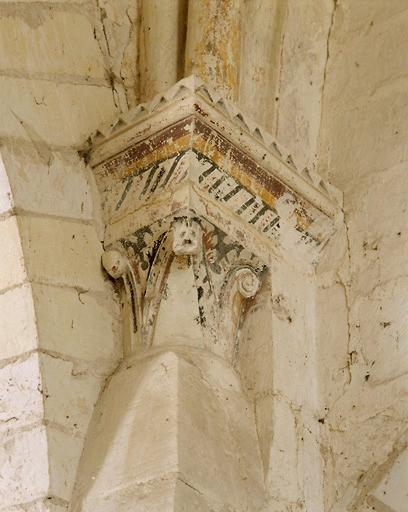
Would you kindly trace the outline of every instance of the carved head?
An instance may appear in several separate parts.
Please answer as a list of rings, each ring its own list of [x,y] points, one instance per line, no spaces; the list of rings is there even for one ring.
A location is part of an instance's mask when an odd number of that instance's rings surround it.
[[[102,258],[102,263],[105,269],[112,278],[117,279],[122,276],[126,272],[127,266],[127,259],[119,250],[115,249],[111,249],[103,253]]]
[[[186,217],[179,217],[174,219],[172,226],[173,230],[173,250],[176,255],[197,255],[201,247],[202,233],[201,227],[197,219]]]

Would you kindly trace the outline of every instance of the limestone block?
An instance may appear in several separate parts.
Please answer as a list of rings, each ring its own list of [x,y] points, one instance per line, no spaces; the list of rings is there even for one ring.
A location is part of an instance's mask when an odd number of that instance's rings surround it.
[[[179,362],[179,372],[178,437],[179,441],[178,456],[179,469],[185,482],[194,488],[207,499],[223,505],[237,511],[258,510],[264,502],[263,474],[253,406],[240,391],[239,384],[234,386],[219,386],[219,379],[214,382],[195,358],[193,365],[190,358]],[[233,372],[225,365],[220,364],[218,368],[219,373],[230,374],[233,382]]]
[[[408,488],[407,484],[408,480],[408,450],[405,450],[397,459],[389,472],[382,480],[373,493],[374,496],[386,505],[397,512],[405,512],[408,501]]]
[[[4,509],[0,509],[3,512],[67,512],[69,504],[65,503],[61,499],[48,496],[47,497],[38,499],[33,502],[25,503]]]
[[[49,485],[48,494],[57,497],[66,501],[70,500],[77,470],[83,446],[83,440],[65,433],[55,428],[48,426],[47,432],[49,467]]]
[[[0,290],[20,284],[27,278],[25,269],[23,253],[21,245],[20,234],[17,222],[16,217],[9,217],[0,221],[0,238],[1,242],[0,247]]]
[[[266,478],[268,494],[275,499],[281,501],[286,501],[294,503],[300,498],[300,492],[297,475],[298,467],[298,443],[295,419],[294,414],[289,405],[281,400],[276,399],[274,405],[274,417],[273,424],[274,438],[270,452],[270,461],[269,471]]]
[[[406,292],[408,281],[408,277],[402,277],[395,281],[390,281],[376,287],[371,295],[357,298],[352,309],[353,318],[358,325],[355,333],[366,363],[366,373],[365,378],[368,384],[376,385],[402,375],[406,372],[408,357],[408,345],[407,341],[408,321],[404,306],[406,299]]]
[[[0,440],[3,460],[0,488],[1,503],[9,503],[30,502],[40,496],[56,496],[61,499],[69,500],[74,483],[76,471],[82,450],[84,436],[96,401],[100,391],[102,380],[84,372],[75,374],[75,364],[44,354],[33,353],[29,358],[9,364],[0,370],[0,387],[2,391],[0,411]],[[33,476],[32,471],[38,471],[38,475]]]
[[[103,83],[106,79],[104,60],[97,42],[94,36],[92,20],[85,10],[81,12],[77,9],[62,9],[57,5],[49,5],[42,7],[41,4],[32,6],[28,3],[22,10],[15,7],[3,8],[0,20],[0,45],[3,50],[0,57],[0,72],[24,76],[31,75],[42,75],[46,78],[62,75],[68,81],[76,81],[80,76],[83,81],[98,79]]]
[[[86,512],[97,509],[102,509],[107,512],[123,512],[132,504],[135,508],[140,494],[143,501],[155,490],[155,481],[174,480],[174,474],[178,471],[177,422],[177,381],[178,365],[177,358],[170,353],[158,357],[141,365],[127,365],[111,380],[95,411],[88,435],[74,496],[73,507],[74,512]],[[164,499],[173,501],[174,491],[169,487],[170,496]],[[158,499],[161,504],[163,499],[159,494]],[[153,504],[155,499],[149,498]],[[145,510],[142,504],[140,510]]]
[[[0,509],[3,512],[67,512],[68,508],[68,504],[64,504],[64,502],[58,499],[59,505],[55,503],[55,499],[51,496],[47,496],[47,497],[36,500],[29,503],[23,503],[12,507],[8,507],[5,509]]]
[[[405,28],[407,16],[406,4],[400,0],[390,3],[363,0],[359,2],[338,2],[334,18],[325,86],[325,112],[322,132],[333,181],[344,189],[351,276],[349,292],[350,366],[349,383],[338,382],[338,402],[330,414],[328,439],[325,450],[329,450],[325,484],[328,508],[340,512],[354,508],[359,511],[398,509],[383,500],[393,496],[377,494],[369,496],[363,505],[364,489],[373,467],[379,469],[395,450],[395,444],[406,424],[407,412],[407,368],[405,307],[407,235],[405,231],[407,206],[406,164],[407,106],[403,96],[406,89],[406,62],[404,55],[408,40]],[[399,499],[398,491],[393,490],[392,495]]]
[[[89,433],[77,482],[73,510],[79,512],[103,508],[105,512],[127,510],[130,505],[136,510],[187,510],[187,503],[175,502],[174,489],[168,488],[171,507],[162,509],[163,499],[162,491],[156,494],[156,488],[166,482],[182,481],[195,488],[202,497],[198,503],[214,502],[234,511],[257,510],[263,502],[263,480],[252,408],[239,391],[239,386],[227,382],[221,374],[215,381],[215,375],[226,372],[234,382],[233,373],[220,361],[203,352],[187,350],[185,356],[172,350],[151,353],[139,361],[125,363],[111,380],[97,408]],[[196,495],[190,506],[199,499]],[[147,501],[151,508],[144,508]],[[207,371],[212,365],[213,373]]]
[[[17,432],[7,439],[1,438],[0,455],[0,466],[2,470],[0,481],[0,502],[3,510],[7,512],[14,509],[12,507],[22,503],[28,503],[47,495],[49,487],[48,458],[47,437],[45,426],[35,426],[30,430]]]
[[[291,401],[296,404],[308,403],[310,407],[317,405],[317,393],[315,375],[315,359],[313,334],[315,313],[313,285],[309,278],[297,270],[289,267],[286,262],[278,261],[271,272],[273,278],[272,315],[274,356],[273,354],[274,392],[285,396]],[[293,376],[302,375],[301,382]]]
[[[337,143],[330,146],[330,167],[336,166],[336,172],[332,177],[333,183],[342,188],[352,185],[351,180],[360,177],[365,176],[374,171],[382,171],[407,161],[403,142],[406,138],[408,133],[407,116],[407,105],[405,99],[406,83],[402,80],[391,81],[388,87],[378,85],[378,90],[368,96],[365,86],[361,104],[351,110],[347,104],[347,109],[335,108],[330,114],[330,118],[335,125],[329,124],[327,128],[328,133],[336,133],[336,139]]]
[[[183,481],[183,478],[176,481],[175,490],[175,501],[174,510],[182,512],[188,512],[192,511],[197,512],[208,512],[209,510],[219,512],[223,510],[228,510],[228,512],[235,512],[236,509],[229,507],[226,509],[224,504],[216,501],[207,496],[204,496],[201,491],[193,486],[188,482]]]
[[[326,496],[329,509],[335,503],[334,512],[343,512],[361,493],[360,483],[373,466],[373,461],[383,463],[394,449],[394,442],[400,435],[406,424],[396,413],[396,408],[401,408],[400,414],[406,410],[406,406],[401,406],[398,395],[394,394],[398,399],[397,407],[390,407],[390,398],[384,394],[384,390],[379,386],[374,394],[363,392],[361,387],[354,384],[354,394],[350,396],[350,391],[345,396],[349,399],[339,401],[337,408],[338,421],[334,421],[329,417],[327,421],[330,426],[329,446],[324,442],[323,454],[330,450],[331,457],[326,465]]]
[[[331,21],[331,15],[333,7],[332,2],[325,0],[320,0],[312,2],[300,2],[295,1],[287,1],[287,11],[285,23],[285,32],[281,42],[281,61],[278,90],[275,99],[277,106],[276,125],[275,132],[278,140],[288,148],[299,168],[312,167],[317,152],[321,112],[321,90],[323,83],[323,73],[327,58],[327,38]]]
[[[1,148],[4,167],[13,194],[14,204],[17,208],[38,213],[91,220],[92,216],[93,204],[88,175],[84,168],[84,164],[75,151],[55,152],[50,152],[45,159],[37,150],[33,144],[10,143]]]
[[[117,489],[116,492],[106,493],[100,503],[101,510],[111,512],[127,511],[136,512],[165,512],[174,510],[175,496],[175,491],[177,483],[177,474],[170,473],[156,480],[144,482],[139,485],[127,486],[121,489]],[[76,508],[75,501],[72,510],[76,512],[83,509]],[[89,510],[85,507],[84,510]]]
[[[406,62],[400,49],[408,41],[405,28],[407,20],[406,6],[402,0],[397,0],[392,3],[385,4],[379,0],[363,0],[351,8],[345,4],[339,7],[339,15],[344,17],[342,26],[343,30],[338,30],[335,25],[335,37],[331,40],[332,48],[336,53],[336,80],[330,83],[331,88],[327,91],[331,101],[335,96],[337,105],[344,108],[346,102],[349,106],[357,104],[365,97],[370,97],[379,90],[388,88],[394,78],[399,79],[401,75],[401,70],[406,68]],[[371,15],[362,14],[368,8]],[[333,67],[334,60],[328,64]],[[341,51],[337,51],[341,46]]]
[[[362,0],[357,3],[351,2],[341,5],[341,14],[344,21],[341,32],[337,34],[338,39],[345,42],[354,35],[361,34],[362,29],[367,26],[376,27],[379,25],[378,30],[380,30],[382,22],[388,25],[394,21],[398,21],[406,15],[406,4],[404,0],[395,0],[391,3],[385,3],[381,0]],[[367,16],[367,9],[369,9],[369,16]],[[373,25],[370,24],[373,20]]]
[[[273,132],[276,121],[276,110],[279,106],[276,100],[281,67],[282,50],[281,46],[284,35],[284,27],[287,15],[287,2],[266,2],[262,0],[253,0],[249,2],[243,2],[241,7],[242,25],[242,62],[246,72],[240,74],[240,86],[239,103],[244,111],[270,132]]]
[[[24,506],[24,509],[21,509],[21,512],[67,512],[68,508],[68,504],[63,504],[59,505],[50,501],[49,496],[43,500],[33,505]],[[20,512],[19,508],[16,512]],[[61,0],[56,0],[59,1]],[[84,0],[79,0],[82,1]]]
[[[406,164],[399,162],[396,166],[391,166],[382,172],[356,180],[355,186],[347,190],[347,200],[346,207],[348,212],[351,228],[358,231],[361,236],[367,235],[378,238],[378,243],[383,236],[386,240],[388,235],[398,249],[406,239],[405,220],[408,203],[408,185],[405,180],[406,172]],[[363,248],[366,253],[375,249],[374,245],[370,247],[365,244]],[[353,207],[359,204],[360,215]],[[366,216],[361,216],[361,211],[366,212]],[[369,243],[373,241],[364,239],[364,241]]]
[[[3,159],[3,147],[0,150],[0,215],[2,215],[9,211],[14,205],[11,189],[8,177],[8,173],[5,167]]]
[[[316,512],[326,512],[324,501],[324,466],[325,462],[321,450],[321,424],[316,419],[316,414],[304,407],[296,419],[297,421],[297,438],[299,449],[298,462],[298,466],[304,498],[305,510]],[[273,458],[271,462],[273,465]]]
[[[53,0],[51,1],[55,4],[62,3],[68,3],[66,4],[74,3],[72,4],[80,3],[84,3],[88,0]],[[48,0],[27,0],[24,2],[28,4],[37,2],[40,3],[46,3],[50,1]],[[5,4],[10,3],[16,3],[15,0],[1,0],[1,3]]]
[[[265,510],[265,512],[302,512],[305,510],[303,502],[300,501],[295,503],[284,500],[278,500],[272,499]]]
[[[186,3],[181,0],[152,0],[142,3],[140,42],[141,51],[140,56],[141,60],[140,64],[141,94],[142,101],[148,100],[172,86],[178,80],[183,58],[183,51],[180,43],[186,28]]]
[[[91,289],[103,291],[106,285],[100,262],[102,249],[93,226],[86,224],[42,217],[20,217],[19,222],[26,261],[27,270],[30,280],[39,282],[65,286],[77,287],[80,292]]]
[[[15,78],[0,76],[0,88],[2,92],[0,99],[0,115],[2,122],[0,129],[0,137],[13,137],[35,140],[39,148],[46,143],[50,145],[68,147],[74,145],[82,144],[88,135],[104,122],[114,116],[116,108],[111,87],[109,85],[103,86],[63,83],[34,79]],[[50,154],[48,149],[45,154]]]
[[[6,359],[15,357],[38,347],[38,338],[35,313],[32,295],[32,290],[30,285],[27,284],[10,290],[0,295],[0,328],[1,338],[0,359]]]
[[[44,400],[44,419],[52,424],[64,428],[64,432],[71,432],[72,436],[81,437],[85,436],[94,406],[97,400],[104,379],[94,375],[86,369],[86,365],[81,366],[81,362],[73,362],[64,360],[56,356],[51,356],[47,354],[39,354]]]
[[[98,9],[95,14],[95,35],[104,57],[105,65],[110,76],[109,78],[114,80],[115,95],[122,111],[127,111],[129,106],[133,106],[136,102],[140,80],[140,64],[139,57],[141,53],[139,46],[140,24],[140,4],[131,0],[117,0],[113,2],[109,0],[100,0],[96,5]]]
[[[357,512],[379,512],[378,509],[375,508],[375,506],[368,503],[364,503],[360,508],[358,508]]]
[[[271,329],[271,320],[273,308],[271,286],[272,277],[270,274],[265,277],[263,285],[257,294],[256,299],[248,308],[246,312],[240,329],[239,350],[239,366],[238,371],[240,375],[243,387],[248,391],[251,396],[255,396],[270,391],[273,387],[274,372],[270,364],[273,359],[271,355],[274,349],[273,342],[274,335]]]
[[[361,242],[353,246],[353,289],[357,295],[367,296],[382,282],[387,282],[398,279],[405,275],[406,261],[404,256],[408,248],[408,234],[405,228],[408,204],[407,196],[408,188],[405,178],[405,168],[402,164],[375,177],[363,179],[358,181],[354,191],[350,192],[346,209],[350,211],[349,218],[349,233],[354,238],[359,238]],[[392,198],[391,204],[385,208],[382,206],[386,198]],[[364,211],[363,216],[357,212]],[[354,207],[358,204],[358,210]]]
[[[318,356],[317,369],[319,377],[320,389],[322,403],[329,403],[336,398],[339,391],[339,385],[348,380],[347,365],[350,357],[348,351],[347,305],[344,287],[341,284],[333,283],[329,285],[318,286],[316,293],[316,337],[318,345]],[[334,319],[328,323],[328,318]]]
[[[3,442],[6,442],[5,436],[19,428],[25,428],[42,420],[43,416],[43,390],[40,372],[38,354],[33,353],[27,357],[8,364],[0,369],[0,391],[1,395],[0,406],[0,432]]]
[[[33,293],[41,348],[61,354],[65,357],[82,360],[90,365],[98,372],[111,372],[122,354],[122,345],[118,330],[118,307],[112,295],[94,294],[90,292],[83,293],[71,288],[61,288],[47,285],[33,284]]]
[[[374,170],[386,170],[406,160],[404,141],[407,135],[406,108],[403,98],[406,87],[405,78],[406,61],[401,50],[407,44],[406,25],[406,5],[400,0],[390,3],[384,3],[379,0],[371,2],[365,0],[355,4],[351,2],[339,4],[332,35],[325,87],[325,112],[323,130],[326,134],[325,148],[329,155],[328,165],[333,169],[332,177],[335,183],[345,187],[350,184],[350,180]],[[369,14],[362,15],[365,9]]]
[[[185,71],[186,75],[194,73],[226,97],[236,99],[238,92],[239,68],[241,44],[240,9],[240,2],[236,0],[225,0],[221,1],[207,0],[197,0],[190,3],[188,11],[188,25],[186,42]]]
[[[254,409],[256,421],[259,443],[263,466],[264,474],[267,474],[270,464],[274,464],[273,458],[271,461],[271,446],[273,441],[274,433],[274,397],[270,395],[261,396],[259,397],[254,397]]]

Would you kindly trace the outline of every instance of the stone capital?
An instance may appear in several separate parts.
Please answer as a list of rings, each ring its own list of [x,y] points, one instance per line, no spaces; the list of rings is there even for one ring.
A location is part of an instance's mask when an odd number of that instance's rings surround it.
[[[104,267],[113,278],[122,278],[127,295],[127,314],[132,317],[127,351],[133,354],[138,346],[149,347],[158,343],[189,344],[208,349],[231,361],[234,343],[245,301],[253,299],[268,268],[269,255],[273,253],[314,263],[332,232],[341,213],[336,190],[308,170],[299,173],[289,155],[266,133],[233,105],[213,92],[194,76],[181,81],[165,93],[127,113],[93,136],[87,155],[101,193],[106,226]]]
[[[211,91],[193,76],[178,83],[168,92],[124,115],[93,137],[87,156],[100,191],[106,228],[103,266],[111,277],[121,283],[124,330],[124,360],[104,390],[79,474],[76,502],[80,511],[169,510],[262,510],[265,502],[264,482],[270,456],[271,432],[264,419],[273,415],[271,401],[252,402],[255,389],[270,392],[273,351],[272,337],[271,284],[277,256],[285,260],[298,259],[305,265],[314,264],[341,214],[335,190],[309,171],[298,172],[291,159],[275,142],[234,106]],[[126,471],[118,470],[117,460],[126,461]]]
[[[292,157],[266,132],[250,120],[234,105],[209,89],[201,80],[191,76],[180,81],[166,92],[128,112],[94,134],[85,153],[94,173],[103,201],[104,218],[107,226],[105,242],[107,246],[163,218],[180,215],[184,210],[193,210],[198,217],[203,217],[238,239],[246,235],[262,241],[271,251],[298,253],[312,261],[318,259],[319,252],[335,229],[336,221],[341,217],[340,196],[337,190],[315,173],[307,169],[297,169]]]

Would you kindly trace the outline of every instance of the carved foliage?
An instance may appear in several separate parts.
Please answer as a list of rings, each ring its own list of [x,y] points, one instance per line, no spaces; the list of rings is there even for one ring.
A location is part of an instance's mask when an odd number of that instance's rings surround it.
[[[178,344],[183,336],[183,321],[187,332],[194,325],[195,336],[194,341],[195,346],[210,350],[231,361],[236,350],[237,331],[246,302],[252,300],[258,289],[266,266],[255,256],[214,225],[203,219],[196,217],[192,211],[184,215],[165,219],[138,231],[109,249],[102,258],[105,268],[113,278],[123,278],[126,293],[127,311],[132,317],[129,327],[128,352],[133,353],[139,348],[152,346],[157,343],[155,335],[159,314],[167,309],[175,322],[160,325],[168,325],[160,335],[168,344]],[[177,301],[172,303],[172,296],[177,296]],[[173,333],[172,324],[176,326]]]

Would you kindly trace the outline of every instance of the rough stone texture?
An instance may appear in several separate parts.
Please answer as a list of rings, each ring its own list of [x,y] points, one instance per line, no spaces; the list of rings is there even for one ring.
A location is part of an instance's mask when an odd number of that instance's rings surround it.
[[[185,42],[187,23],[187,14],[188,0],[143,0],[142,5],[140,33],[140,59],[139,63],[140,75],[140,100],[145,101],[151,99],[157,94],[167,89],[183,76]]]
[[[64,510],[69,501],[84,438],[93,409],[106,375],[111,372],[120,356],[117,334],[117,310],[99,264],[101,249],[93,219],[94,211],[89,177],[76,155],[67,151],[55,153],[46,147],[47,159],[43,158],[44,147],[9,144],[2,147],[3,175],[7,174],[8,215],[0,222],[2,233],[0,285],[0,322],[2,337],[0,360],[1,419],[2,473],[0,494],[1,510]],[[94,320],[101,317],[99,330],[95,328]]]
[[[237,98],[239,82],[240,49],[241,31],[240,0],[197,0],[189,2],[187,35],[186,44],[186,75],[195,74],[203,79],[207,83],[221,92],[225,97],[235,99]]]
[[[163,510],[160,489],[167,488],[170,507],[165,510],[193,510],[194,502],[201,499],[207,510],[213,499],[215,510],[221,510],[227,503],[230,510],[239,511],[250,508],[259,509],[263,501],[261,468],[258,462],[259,454],[254,448],[257,442],[252,415],[253,411],[241,393],[236,377],[221,361],[213,360],[206,353],[181,352],[164,349],[160,354],[147,354],[143,359],[134,363],[129,362],[111,379],[97,411],[83,460],[84,466],[78,478],[78,491],[81,503],[74,500],[74,510],[88,511],[102,508],[107,511],[125,510],[130,507],[138,511],[146,510],[145,500],[149,499],[151,506],[149,510]],[[174,486],[182,481],[195,492],[177,506]],[[213,485],[222,480],[223,486]],[[118,404],[118,394],[123,398]]]
[[[236,370],[253,405],[268,500],[264,512],[406,512],[408,388],[406,298],[407,205],[406,154],[407,0],[319,0],[311,2],[292,0],[195,0],[187,1],[162,2],[126,0],[0,0],[0,380],[0,512],[67,512],[93,408],[104,385],[121,360],[122,338],[118,295],[99,265],[105,228],[92,176],[77,153],[89,134],[139,102],[161,92],[191,68],[240,105],[247,116],[268,129],[287,150],[282,158],[294,161],[299,172],[305,167],[316,169],[344,192],[345,225],[327,245],[315,277],[286,253],[282,259],[267,258],[274,277],[254,308],[248,310],[244,364]],[[208,502],[184,481],[172,474],[150,493],[143,487],[138,495],[144,508],[208,511]],[[215,511],[226,504],[212,503]]]
[[[337,2],[329,44],[329,57],[324,92],[323,123],[321,129],[321,172],[328,172],[331,180],[344,191],[347,254],[333,261],[330,272],[324,273],[320,295],[322,327],[321,336],[326,337],[328,318],[333,317],[330,348],[322,338],[324,364],[321,385],[325,387],[324,400],[326,469],[325,473],[326,507],[334,511],[403,511],[408,505],[403,483],[398,490],[398,480],[407,470],[403,455],[398,456],[406,447],[406,428],[408,416],[407,385],[407,326],[405,308],[407,262],[405,257],[407,236],[405,230],[407,219],[406,140],[407,125],[406,88],[407,61],[404,57],[408,42],[406,33],[407,11],[405,2]]]

